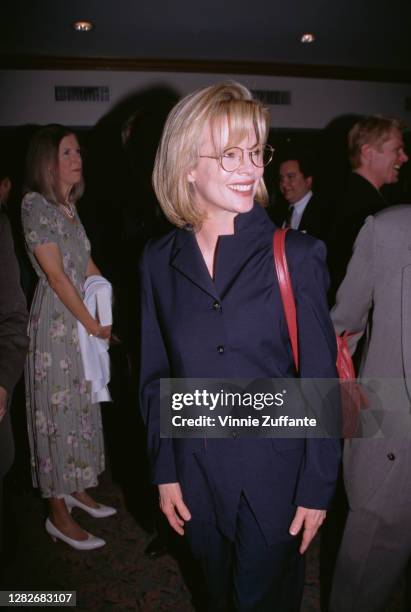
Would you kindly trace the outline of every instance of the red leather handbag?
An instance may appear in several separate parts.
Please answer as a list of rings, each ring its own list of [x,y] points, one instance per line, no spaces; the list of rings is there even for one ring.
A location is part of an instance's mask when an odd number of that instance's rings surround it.
[[[342,437],[346,438],[353,437],[357,431],[361,405],[367,406],[367,400],[357,382],[353,362],[347,344],[347,339],[351,334],[346,331],[340,336],[336,333],[337,351],[337,357],[336,366],[339,378],[342,383],[340,387],[341,391],[342,415]],[[285,241],[288,228],[279,228],[274,232],[273,243],[274,264],[276,271],[290,339],[294,361],[297,372],[299,371],[298,336],[297,316],[294,295],[285,252]]]

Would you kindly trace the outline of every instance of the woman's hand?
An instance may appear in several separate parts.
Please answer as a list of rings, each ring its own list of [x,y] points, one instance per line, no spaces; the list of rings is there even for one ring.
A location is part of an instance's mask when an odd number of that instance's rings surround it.
[[[102,326],[96,321],[95,322],[96,325],[92,327],[87,330],[90,336],[96,337],[102,339],[108,339],[111,337],[111,333],[112,325]]]
[[[101,326],[97,320],[93,318],[84,304],[76,288],[66,274],[64,270],[62,258],[60,250],[56,243],[46,243],[35,248],[34,254],[40,266],[46,275],[50,286],[65,306],[73,315],[85,328],[88,334],[104,339],[110,338],[111,332],[111,326]],[[90,270],[98,270],[90,258],[89,264]]]
[[[191,519],[191,515],[183,500],[181,489],[179,483],[158,484],[160,500],[160,508],[165,515],[171,527],[180,535],[184,535],[184,529],[183,529],[185,522]]]
[[[112,327],[111,325],[103,326],[100,325],[99,328],[100,326],[98,337],[102,339],[109,339],[111,336],[111,331]]]
[[[296,536],[301,530],[304,525],[301,543],[299,551],[302,555],[307,550],[310,544],[324,520],[326,516],[326,510],[310,509],[299,506],[290,527],[289,532],[291,535]]]

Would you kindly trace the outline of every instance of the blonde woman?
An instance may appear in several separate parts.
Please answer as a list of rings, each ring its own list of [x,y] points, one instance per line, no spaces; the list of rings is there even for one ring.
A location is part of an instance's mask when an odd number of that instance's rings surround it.
[[[70,130],[58,125],[50,125],[41,129],[34,135],[28,150],[26,169],[26,183],[27,191],[22,204],[22,219],[28,255],[39,278],[31,309],[29,325],[30,345],[25,374],[27,403],[28,429],[31,454],[33,483],[47,500],[49,512],[45,527],[53,539],[59,539],[79,550],[98,548],[105,545],[105,541],[86,532],[71,516],[71,507],[78,507],[96,518],[109,516],[117,512],[112,508],[98,504],[85,490],[96,485],[98,476],[104,469],[104,447],[99,404],[92,404],[90,385],[85,379],[78,343],[77,326],[79,320],[89,334],[101,338],[109,338],[111,330],[110,326],[103,327],[89,313],[82,300],[83,286],[87,276],[100,273],[90,256],[90,245],[76,210],[76,203],[83,191],[82,160],[77,138]]]
[[[273,154],[266,142],[270,114],[240,83],[230,82],[201,89],[181,100],[168,116],[156,158],[153,179],[159,203],[176,229],[161,239],[148,244],[142,258],[142,311],[141,404],[147,428],[154,483],[158,484],[161,507],[173,529],[180,534],[186,533],[194,555],[202,561],[211,611],[227,610],[233,602],[236,610],[271,611],[298,611],[303,587],[302,556],[322,522],[333,492],[339,461],[339,443],[332,440],[269,439],[246,438],[208,439],[160,439],[159,378],[258,378],[291,377],[296,375],[273,263],[272,241],[275,228],[262,207],[268,199],[262,175]],[[298,306],[301,375],[309,377],[335,377],[335,341],[326,301],[325,245],[308,236],[293,231],[287,238],[287,252]]]

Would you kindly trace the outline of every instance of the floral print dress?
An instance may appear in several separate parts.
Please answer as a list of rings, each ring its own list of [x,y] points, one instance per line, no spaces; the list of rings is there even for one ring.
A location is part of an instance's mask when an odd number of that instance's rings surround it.
[[[22,205],[22,218],[26,244],[30,259],[39,278],[30,313],[29,328],[30,344],[25,373],[27,415],[33,483],[35,487],[39,487],[43,497],[57,497],[97,485],[97,475],[104,470],[104,450],[100,406],[91,402],[90,384],[84,378],[82,361],[78,341],[77,320],[63,304],[49,284],[33,253],[37,246],[48,243],[56,243],[60,250],[65,273],[83,298],[83,288],[90,251],[90,244],[76,212],[74,221],[69,220],[58,207],[50,203],[39,193],[31,192],[24,197]]]

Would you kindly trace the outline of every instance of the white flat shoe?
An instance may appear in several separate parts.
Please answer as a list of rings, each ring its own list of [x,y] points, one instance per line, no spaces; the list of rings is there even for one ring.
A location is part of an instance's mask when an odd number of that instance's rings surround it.
[[[65,495],[64,498],[67,507],[70,512],[73,507],[79,507],[90,515],[95,518],[103,518],[111,516],[117,513],[116,509],[112,507],[99,504],[99,508],[92,508],[81,502],[78,499],[71,495]]]
[[[66,543],[73,548],[77,550],[90,550],[100,548],[107,543],[102,539],[94,536],[87,532],[88,538],[85,540],[76,540],[69,537],[64,534],[56,528],[49,518],[46,519],[45,526],[46,530],[55,542],[58,539]]]

